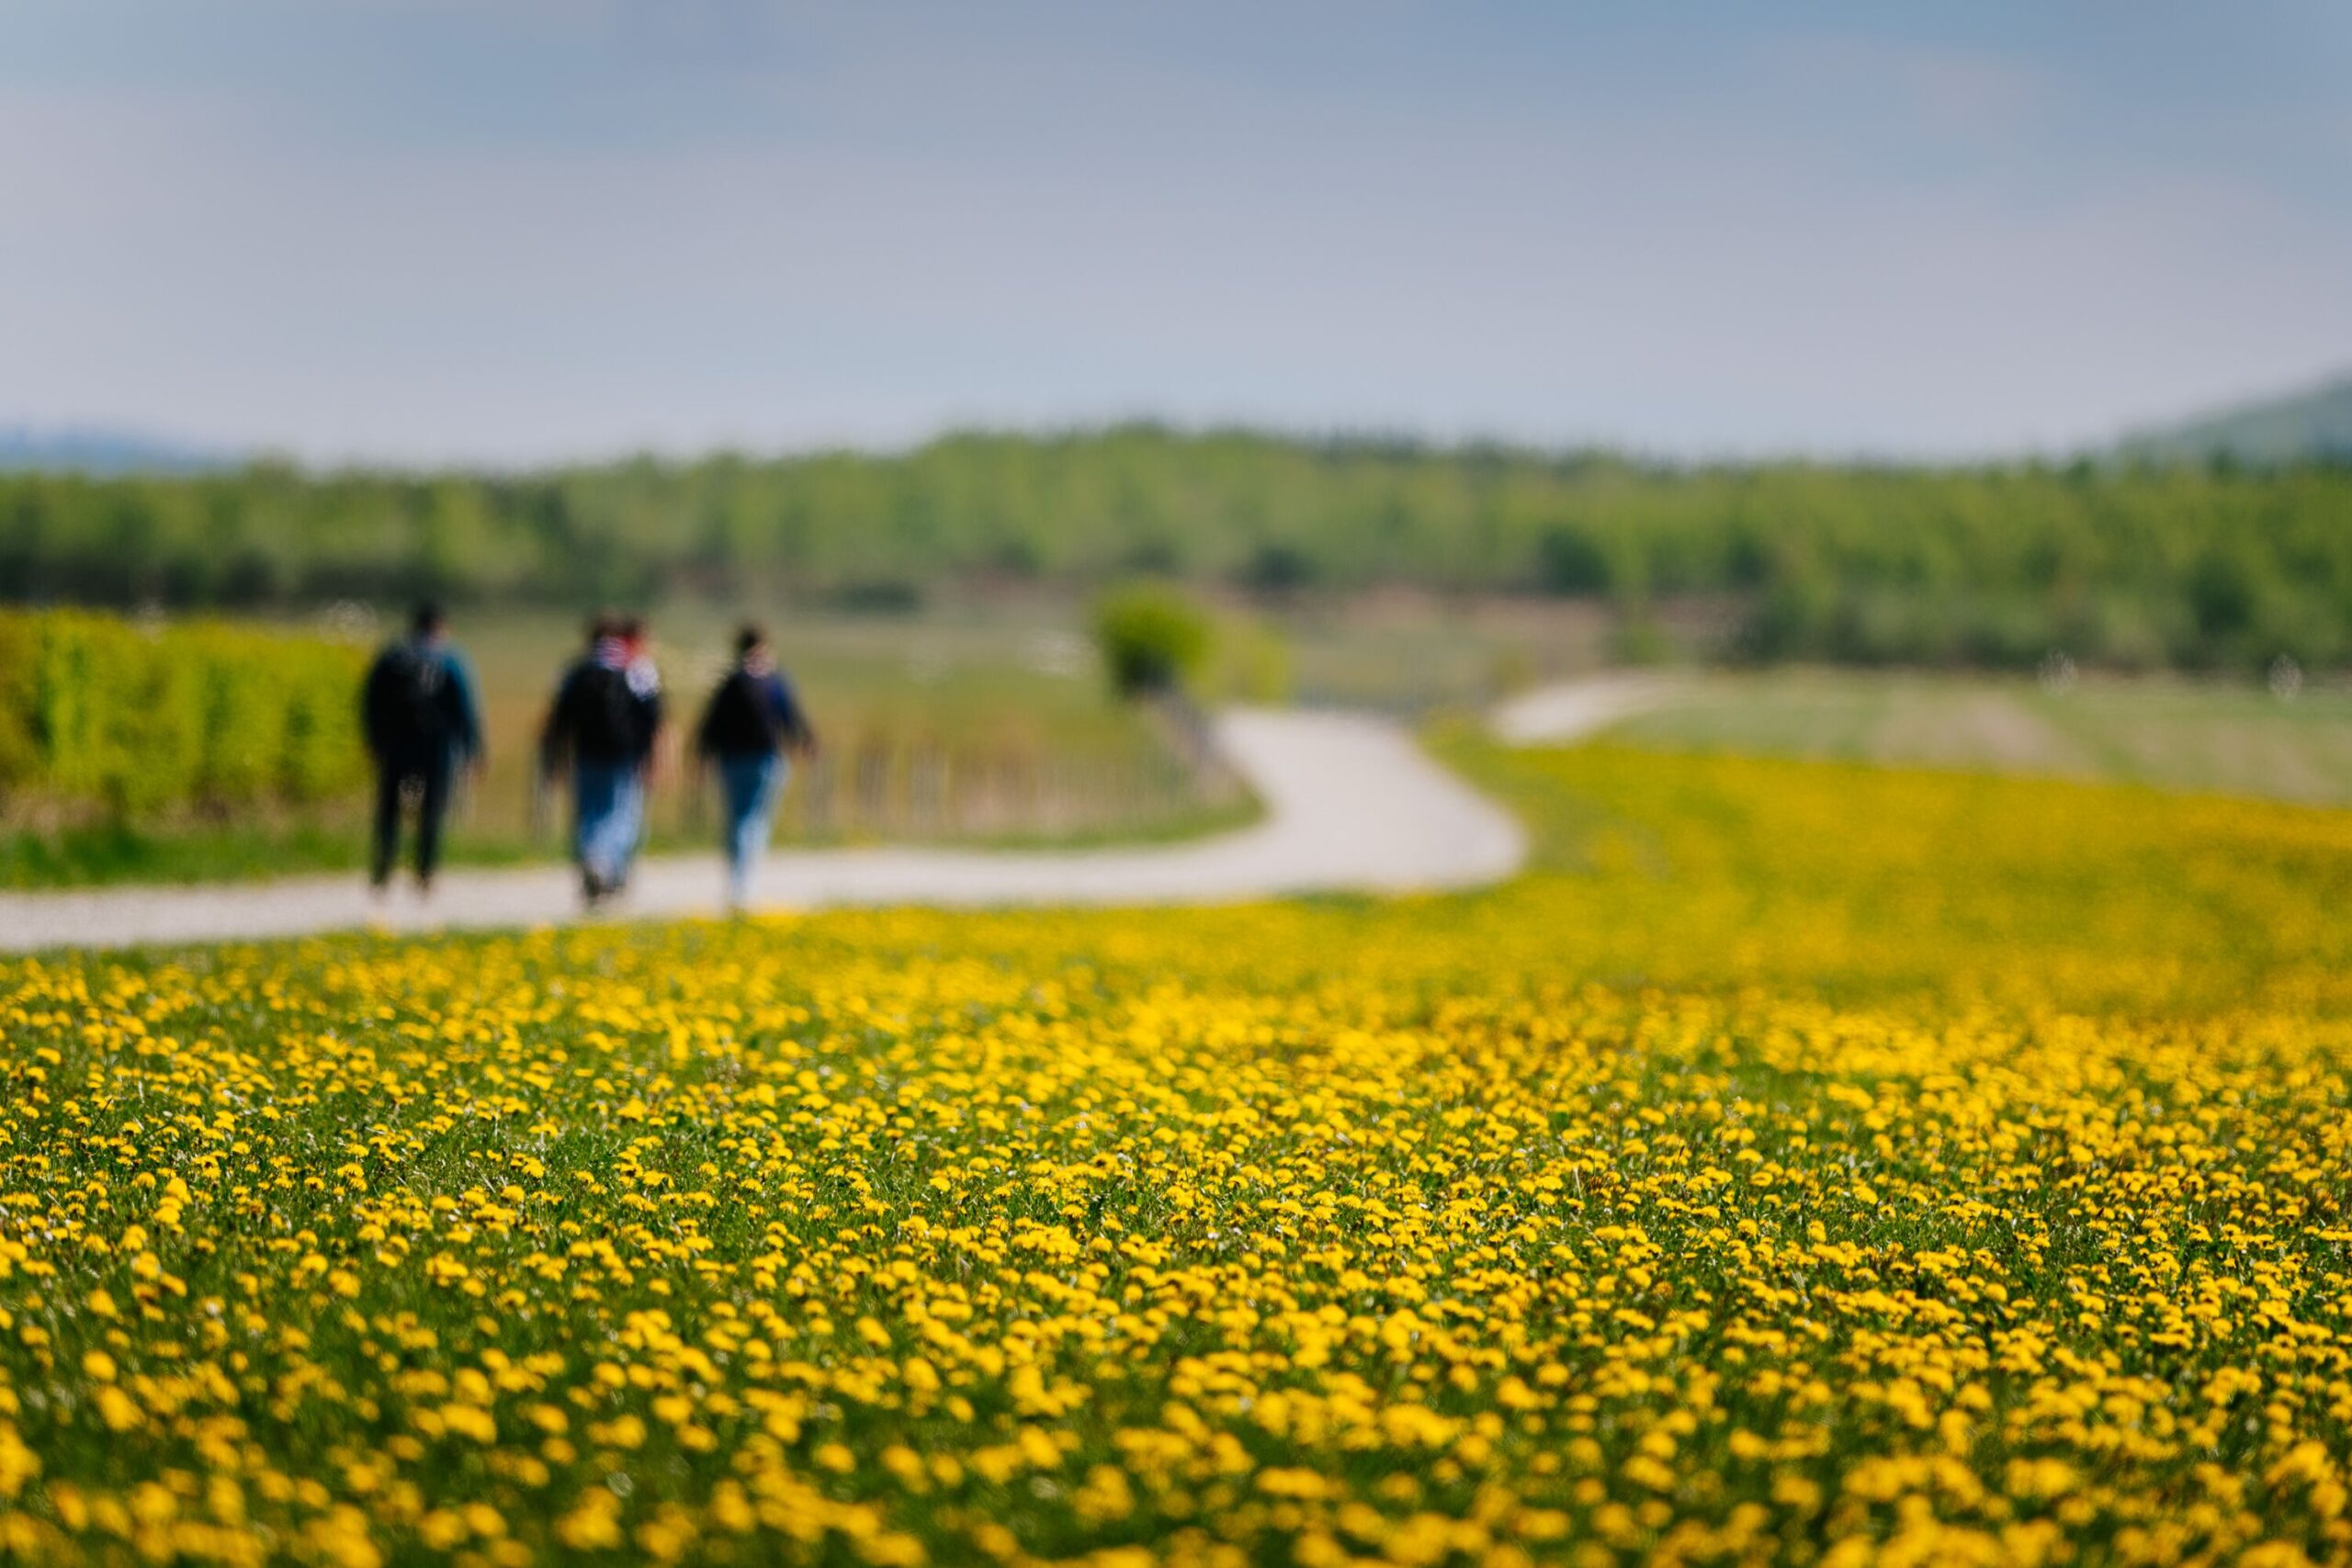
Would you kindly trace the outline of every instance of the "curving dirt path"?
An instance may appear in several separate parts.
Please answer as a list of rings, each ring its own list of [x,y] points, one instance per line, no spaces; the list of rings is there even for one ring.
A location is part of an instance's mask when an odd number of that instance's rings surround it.
[[[1310,892],[1432,890],[1480,885],[1510,876],[1524,860],[1524,838],[1517,822],[1427,757],[1399,725],[1354,714],[1243,709],[1218,719],[1220,743],[1266,806],[1265,818],[1246,829],[1177,845],[1063,852],[1008,852],[899,848],[783,852],[769,856],[754,886],[757,904],[774,909],[861,904],[945,906],[1204,904]],[[121,946],[280,937],[361,928],[407,931],[544,925],[579,917],[576,886],[568,870],[552,867],[446,872],[430,904],[401,889],[379,906],[354,876],[310,877],[242,886],[140,887],[0,896],[0,950]],[[651,859],[642,863],[616,918],[676,917],[717,910],[722,875],[717,852]]]
[[[1555,745],[1575,740],[1671,700],[1681,687],[1672,674],[1646,671],[1623,671],[1595,675],[1536,688],[1498,705],[1489,716],[1489,726],[1497,737],[1515,746]]]

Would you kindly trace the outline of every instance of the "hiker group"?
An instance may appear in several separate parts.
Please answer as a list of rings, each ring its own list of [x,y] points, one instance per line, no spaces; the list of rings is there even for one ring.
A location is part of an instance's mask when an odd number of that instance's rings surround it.
[[[626,890],[645,829],[645,807],[665,721],[664,695],[642,617],[601,614],[590,621],[585,649],[562,673],[538,738],[537,797],[568,777],[572,806],[572,852],[585,902],[593,908]],[[438,864],[444,822],[461,773],[479,773],[486,758],[484,729],[470,670],[449,639],[445,613],[431,603],[416,608],[408,635],[386,646],[368,671],[362,695],[363,728],[378,773],[370,884],[380,892],[390,885],[404,815],[415,814],[414,863],[419,888],[429,893]],[[710,694],[694,734],[693,756],[716,773],[722,801],[729,903],[747,904],[793,759],[814,754],[816,737],[762,629],[748,624],[737,634],[733,661]]]

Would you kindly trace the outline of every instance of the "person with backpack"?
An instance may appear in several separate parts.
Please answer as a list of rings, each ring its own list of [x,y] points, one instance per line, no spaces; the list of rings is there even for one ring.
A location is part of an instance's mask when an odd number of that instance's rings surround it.
[[[748,624],[738,634],[736,661],[713,692],[695,734],[695,753],[702,761],[716,767],[724,803],[729,906],[741,909],[748,900],[752,872],[765,849],[788,773],[787,753],[805,758],[815,752],[816,738],[790,686],[776,667],[763,630]]]
[[[662,714],[658,680],[643,650],[643,622],[600,615],[591,622],[588,651],[566,671],[560,684],[539,741],[542,779],[552,779],[568,760],[573,786],[575,857],[585,899],[592,908],[625,888],[643,829],[645,788]]]
[[[437,866],[443,825],[459,767],[480,768],[484,759],[482,730],[470,671],[447,637],[445,612],[430,601],[415,607],[409,635],[386,646],[370,667],[362,689],[362,729],[378,773],[370,885],[379,895],[388,888],[397,853],[405,798],[417,801],[415,866],[419,893],[429,895]]]

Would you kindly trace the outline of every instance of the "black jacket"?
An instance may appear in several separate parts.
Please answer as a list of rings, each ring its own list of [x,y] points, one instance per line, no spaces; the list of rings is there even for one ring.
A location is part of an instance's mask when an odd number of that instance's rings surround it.
[[[813,741],[813,733],[787,682],[775,671],[757,672],[739,667],[723,679],[712,694],[696,731],[695,746],[699,755],[719,758],[775,755],[785,745],[802,746]]]
[[[362,728],[368,748],[380,762],[444,765],[482,754],[482,729],[469,671],[453,649],[436,643],[409,638],[387,644],[370,668],[361,694]]]
[[[659,687],[632,681],[630,670],[592,656],[572,666],[560,683],[542,737],[542,759],[550,765],[564,753],[591,763],[644,763],[650,756],[663,716]]]

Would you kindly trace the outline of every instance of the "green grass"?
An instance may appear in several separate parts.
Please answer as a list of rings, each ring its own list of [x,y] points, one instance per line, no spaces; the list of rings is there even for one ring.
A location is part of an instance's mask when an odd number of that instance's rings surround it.
[[[237,883],[307,874],[359,874],[367,869],[369,830],[355,813],[348,821],[163,830],[110,825],[0,835],[0,891],[57,890],[125,885]],[[1080,827],[1068,831],[1009,831],[975,837],[914,834],[890,842],[1005,852],[1046,849],[1073,851],[1125,844],[1167,844],[1245,827],[1261,817],[1262,807],[1246,795],[1160,813],[1126,827]],[[492,866],[561,860],[568,852],[568,840],[553,826],[535,839],[458,829],[448,841],[444,859],[452,866]],[[681,852],[718,847],[716,825],[700,831],[668,825],[648,835],[648,853]],[[876,843],[873,836],[803,831],[778,844],[778,848],[821,849]]]
[[[356,831],[324,827],[208,829],[181,832],[156,832],[119,825],[73,828],[52,832],[17,831],[0,837],[0,889],[62,888],[120,883],[184,883],[245,880],[302,872],[356,869],[366,852]]]
[[[1529,684],[1587,671],[1605,662],[1623,642],[1621,618],[1605,606],[1577,601],[1460,597],[1395,592],[1304,602],[1266,616],[1287,646],[1292,682],[1303,700],[1408,713],[1452,707],[1483,706]]]
[[[1672,702],[1615,727],[1611,739],[1650,749],[1808,757],[2146,784],[2165,788],[2323,804],[2352,804],[2352,688],[2307,688],[2289,701],[2254,683],[2086,677],[2062,691],[2023,678],[1800,670],[1691,675]]]

